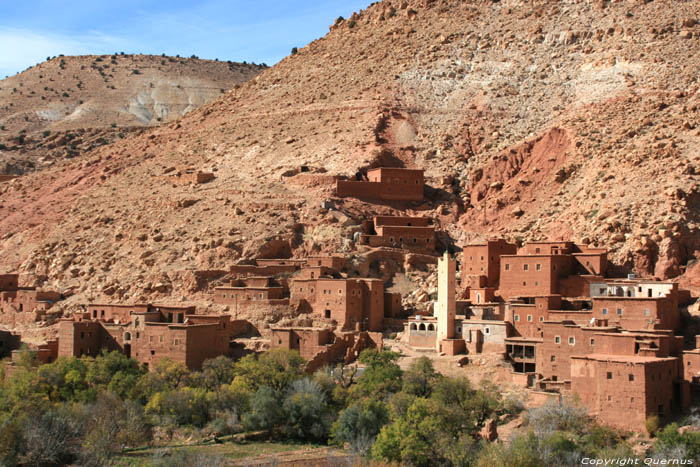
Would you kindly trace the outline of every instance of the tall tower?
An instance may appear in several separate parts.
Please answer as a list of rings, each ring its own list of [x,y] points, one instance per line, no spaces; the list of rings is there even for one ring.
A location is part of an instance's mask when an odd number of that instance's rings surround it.
[[[438,288],[437,315],[437,334],[436,345],[438,352],[440,349],[440,342],[445,339],[454,339],[455,335],[455,328],[454,328],[456,313],[455,291],[456,289],[456,260],[450,258],[446,251],[441,259],[440,257],[438,261]]]

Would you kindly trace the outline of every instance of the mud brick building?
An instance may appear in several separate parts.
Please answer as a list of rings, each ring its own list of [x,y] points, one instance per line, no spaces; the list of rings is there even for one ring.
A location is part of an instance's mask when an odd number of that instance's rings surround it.
[[[367,180],[336,180],[336,194],[340,197],[353,197],[361,199],[393,201],[422,201],[424,189],[424,171],[420,169],[411,169],[382,167],[367,171]]]
[[[19,349],[21,342],[21,336],[6,330],[0,330],[0,358],[4,358],[10,356],[13,351]]]
[[[382,334],[378,332],[334,332],[328,329],[301,327],[272,327],[271,348],[283,348],[289,350],[297,350],[304,359],[308,360],[306,371],[312,372],[322,367],[336,363],[351,363],[358,357],[360,352],[367,348],[376,348],[381,351],[383,345]]]
[[[385,301],[384,282],[379,279],[347,279],[322,278],[318,279],[302,279],[294,280],[290,286],[290,302],[302,311],[310,312],[319,317],[334,321],[342,330],[381,331],[383,327]]]
[[[194,307],[179,307],[144,305],[88,305],[88,312],[75,314],[72,319],[62,319],[59,324],[59,335],[58,356],[96,356],[102,351],[120,351],[149,367],[164,358],[182,362],[192,369],[199,369],[206,359],[229,354],[230,338],[241,330],[240,323],[231,321],[228,315],[194,315]]]
[[[28,324],[36,321],[40,321],[53,306],[58,301],[64,299],[60,293],[51,291],[40,291],[33,287],[19,287],[19,274],[4,274],[0,276],[0,317],[3,322],[10,323]]]
[[[421,253],[431,254],[435,252],[436,235],[434,226],[431,219],[423,217],[379,216],[375,216],[372,222],[363,222],[363,229],[364,233],[360,235],[360,244],[376,247],[388,247],[405,249]]]
[[[572,242],[537,242],[525,244],[515,255],[501,255],[500,276],[498,287],[499,293],[504,299],[519,297],[551,295],[559,294],[567,297],[588,296],[591,282],[601,280],[607,269],[607,251],[576,245]]]
[[[233,312],[243,311],[247,310],[251,305],[287,305],[289,301],[287,296],[289,291],[270,277],[261,277],[251,276],[241,280],[237,280],[229,286],[217,287],[214,290],[214,302],[220,304],[233,306]]]
[[[463,248],[462,257],[461,272],[462,286],[466,288],[487,288],[494,289],[498,287],[500,276],[500,259],[502,255],[512,255],[517,253],[517,245],[506,242],[505,240],[500,239],[478,244],[467,245]]]
[[[640,431],[644,429],[647,418],[651,416],[657,416],[662,420],[684,406],[683,384],[679,377],[678,358],[666,357],[594,354],[586,355],[573,356],[571,367],[572,379],[571,390],[579,396],[582,403],[589,408],[590,413],[596,416],[604,423],[623,429]]]

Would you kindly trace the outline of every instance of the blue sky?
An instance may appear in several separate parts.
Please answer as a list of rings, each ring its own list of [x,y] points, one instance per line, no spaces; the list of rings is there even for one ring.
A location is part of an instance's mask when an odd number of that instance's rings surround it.
[[[196,2],[143,0],[126,0],[114,2],[105,0],[0,0],[0,79],[19,72],[54,55],[106,54],[116,52],[160,54],[188,56],[195,54],[201,58],[274,64],[290,52],[293,46],[301,47],[326,34],[329,26],[337,16],[347,17],[354,12],[367,7],[372,0],[201,0]]]

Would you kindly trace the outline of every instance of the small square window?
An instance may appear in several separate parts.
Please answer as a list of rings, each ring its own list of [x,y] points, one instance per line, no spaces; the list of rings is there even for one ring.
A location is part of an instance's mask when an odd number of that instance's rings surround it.
[[[532,315],[527,315],[527,320],[528,322],[532,322],[533,320],[533,319]]]
[[[572,336],[568,338],[568,341],[569,345],[575,345],[575,337]]]
[[[515,315],[514,318],[515,322],[519,322],[520,321],[520,317],[519,315]]]
[[[612,376],[612,372],[607,372],[607,376],[606,374],[607,379],[612,379],[613,375]]]
[[[628,376],[628,380],[631,382],[635,381],[634,374],[629,374]]]
[[[510,270],[510,264],[506,263],[505,266],[505,270]]]
[[[603,308],[602,310],[602,314],[605,315],[607,315],[607,308]]]
[[[544,322],[544,317],[542,316],[540,316],[539,319],[540,322]]]
[[[536,264],[536,270],[539,271],[541,270],[541,264]]]
[[[592,338],[590,340],[590,345],[593,346],[595,345],[595,340],[596,339]]]
[[[529,266],[528,264],[524,264],[523,266],[523,270],[527,271]]]
[[[623,310],[620,308],[617,309],[617,314],[621,316],[623,314]]]
[[[555,362],[556,361],[556,357],[555,355],[551,355],[550,360],[551,362]]]
[[[555,336],[554,341],[557,345],[558,344],[561,342],[560,336]]]

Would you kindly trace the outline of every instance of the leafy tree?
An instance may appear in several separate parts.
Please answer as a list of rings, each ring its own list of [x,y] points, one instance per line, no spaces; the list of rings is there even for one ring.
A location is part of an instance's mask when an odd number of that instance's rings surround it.
[[[277,391],[285,391],[292,381],[302,378],[305,374],[305,362],[298,352],[284,349],[274,349],[259,356],[252,354],[246,356],[234,364],[234,372],[236,376],[242,378],[254,391],[266,385]]]
[[[374,442],[382,427],[388,423],[389,419],[389,411],[387,407],[383,402],[374,400],[365,400],[349,407],[340,413],[339,417],[333,425],[331,431],[331,436],[334,441],[340,443],[349,443],[352,450],[365,455],[369,450]]]
[[[429,396],[433,385],[438,376],[433,367],[432,360],[422,355],[421,357],[412,362],[408,370],[403,375],[402,391],[412,394],[419,397],[425,397]]]
[[[285,419],[284,431],[289,437],[302,440],[326,441],[332,421],[332,415],[323,390],[319,384],[312,380],[306,378],[292,382],[283,404],[283,408]]]
[[[256,391],[252,396],[250,400],[250,410],[244,418],[244,424],[248,429],[267,430],[274,430],[282,423],[284,415],[280,403],[281,398],[279,392],[268,386],[263,386]]]
[[[205,425],[209,420],[209,408],[207,394],[206,390],[199,388],[184,387],[154,394],[146,406],[146,412],[158,415],[163,418],[170,419],[177,425],[190,425],[201,427]]]
[[[38,369],[38,380],[40,391],[47,396],[49,400],[53,402],[62,401],[89,402],[94,400],[96,395],[96,390],[88,386],[86,377],[88,368],[86,360],[73,357],[62,357],[49,364],[43,365]]]
[[[220,356],[212,359],[205,360],[202,367],[202,371],[204,379],[204,383],[209,390],[213,390],[224,384],[230,384],[233,380],[235,376],[234,364],[232,360],[225,356]]]
[[[402,375],[402,371],[396,363],[399,356],[396,352],[386,351],[379,352],[375,349],[366,349],[359,355],[359,361],[366,365],[366,369],[355,385],[351,390],[351,394],[356,397],[362,397],[383,398],[392,393],[398,392],[401,388],[402,383],[401,379]]]
[[[88,385],[97,390],[108,390],[113,392],[118,395],[123,399],[128,398],[134,394],[134,388],[138,379],[146,372],[139,367],[135,360],[128,358],[120,352],[115,351],[111,352],[105,352],[88,363],[88,367],[86,378]]]

